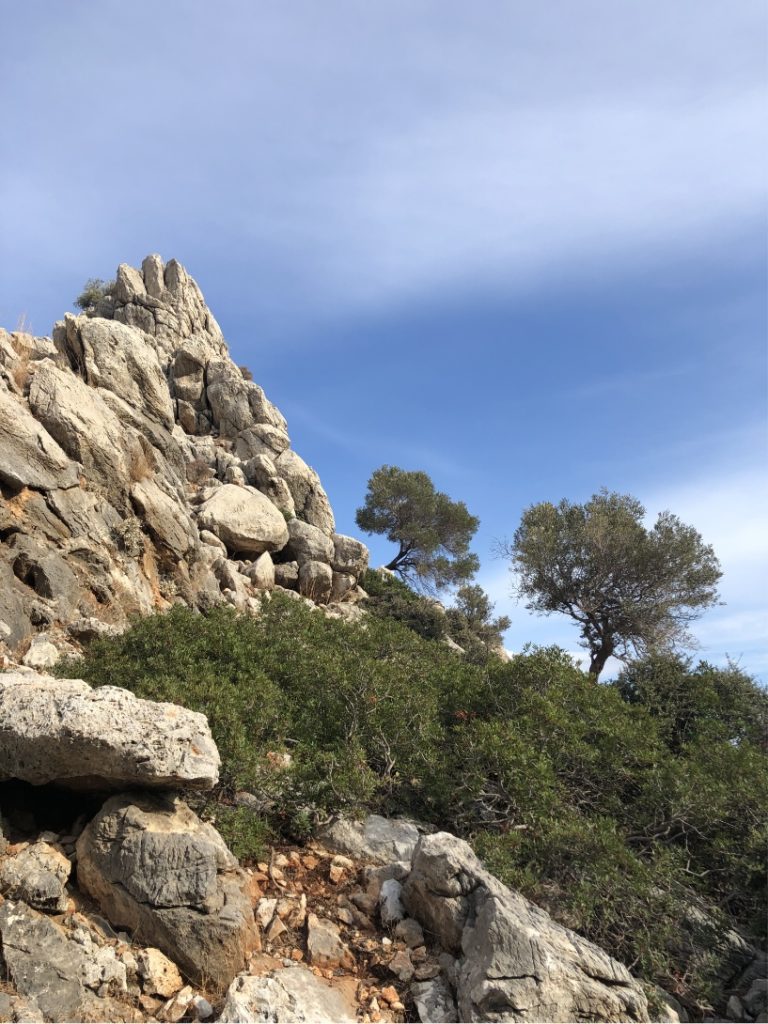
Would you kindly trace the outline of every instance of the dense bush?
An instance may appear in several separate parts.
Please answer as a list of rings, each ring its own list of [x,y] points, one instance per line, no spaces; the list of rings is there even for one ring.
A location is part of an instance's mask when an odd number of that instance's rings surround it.
[[[425,613],[424,607],[387,580],[380,591],[405,622],[385,615],[380,604],[361,626],[349,626],[284,598],[272,598],[257,620],[219,608],[204,618],[182,608],[137,623],[123,637],[95,640],[83,661],[63,668],[95,683],[125,686],[142,696],[175,701],[207,714],[223,758],[222,783],[212,813],[239,856],[259,856],[269,832],[298,838],[335,810],[412,814],[468,837],[503,879],[646,975],[691,1000],[705,992],[706,978],[691,972],[679,945],[680,919],[692,903],[730,924],[755,925],[765,910],[765,823],[768,818],[768,765],[762,731],[766,695],[740,671],[682,662],[637,665],[614,685],[598,685],[557,648],[530,650],[506,664],[496,659],[475,665],[410,629],[409,616]],[[262,816],[227,806],[237,788],[250,789],[261,800]]]
[[[82,291],[74,301],[77,307],[84,310],[92,309],[97,306],[101,301],[111,294],[114,288],[115,282],[111,281],[107,281],[97,278],[91,278],[86,281]]]

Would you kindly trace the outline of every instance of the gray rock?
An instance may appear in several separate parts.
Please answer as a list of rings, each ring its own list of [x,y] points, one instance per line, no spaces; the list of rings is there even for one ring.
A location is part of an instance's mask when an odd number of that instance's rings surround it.
[[[298,588],[299,567],[297,562],[286,562],[274,564],[276,585],[292,591]]]
[[[245,574],[251,581],[254,586],[261,590],[271,590],[275,584],[275,567],[269,553],[263,552],[252,564],[248,569]]]
[[[458,987],[458,1014],[461,1021],[569,1020],[616,1021],[648,1021],[647,997],[625,967],[598,947],[553,921],[546,913],[508,889],[485,870],[467,843],[445,832],[421,838],[414,854],[412,871],[404,885],[404,901],[407,909],[448,951],[459,954]]]
[[[286,482],[293,498],[297,516],[320,529],[330,537],[333,535],[335,527],[332,510],[317,473],[306,464],[293,450],[289,449],[280,454],[275,461],[277,472]]]
[[[56,551],[35,538],[21,534],[15,534],[8,540],[7,551],[8,561],[16,578],[34,591],[39,597],[59,602],[62,616],[76,604],[79,589],[77,577],[65,559]]]
[[[254,489],[228,485],[224,485],[215,490],[200,508],[199,517],[200,525],[217,535],[226,545],[229,551],[234,553],[259,554],[265,551],[277,551],[284,547],[289,538],[288,530],[283,516],[267,498]]]
[[[174,410],[165,375],[161,366],[158,349],[143,331],[113,321],[83,316],[76,317],[66,316],[65,321],[66,336],[65,347],[69,360],[78,363],[88,384],[111,392],[129,405],[170,429],[174,422]]]
[[[242,975],[233,981],[227,993],[227,997],[219,1019],[224,1024],[255,1024],[260,1021],[275,1024],[353,1024],[357,1019],[356,1008],[347,1002],[339,990],[333,988],[324,980],[316,977],[305,967],[298,966],[272,972],[270,975],[259,977]]]
[[[50,360],[40,365],[33,379],[29,395],[30,410],[71,458],[82,464],[88,478],[99,484],[110,496],[125,494],[129,485],[129,461],[126,442],[130,441],[119,419],[102,398],[98,388],[91,387],[69,370],[59,368]]]
[[[178,558],[183,558],[195,545],[196,531],[188,511],[184,509],[178,499],[170,496],[152,479],[144,479],[133,484],[130,490],[131,500],[146,525],[159,543],[164,546]]]
[[[369,561],[369,552],[367,546],[357,539],[339,534],[334,534],[332,539],[334,546],[333,557],[331,563],[335,572],[353,576],[357,582],[367,570]]]
[[[299,519],[293,519],[288,523],[289,541],[286,548],[286,552],[291,559],[296,561],[300,568],[309,561],[316,561],[330,564],[334,551],[334,544],[327,535],[317,528]]]
[[[0,862],[0,891],[9,899],[22,901],[36,909],[54,913],[66,911],[68,903],[66,885],[71,872],[71,863],[64,853],[46,842],[38,841]]]
[[[202,822],[180,799],[130,795],[112,797],[82,833],[77,843],[77,873],[79,886],[96,900],[111,924],[139,933],[144,943],[153,945],[170,957],[192,980],[224,989],[244,966],[247,956],[259,943],[247,891],[247,880],[216,830]]]
[[[60,653],[57,647],[42,633],[32,637],[29,648],[22,660],[22,665],[39,670],[51,669],[60,660]]]
[[[93,949],[85,947],[51,920],[20,902],[6,900],[0,907],[0,944],[5,972],[18,994],[30,1001],[30,1011],[39,1008],[42,1017],[28,1016],[26,1020],[72,1021],[126,1019],[136,1019],[131,1017],[115,1017],[115,1007],[109,998],[98,998],[90,988],[103,985],[104,972],[99,966],[99,960],[115,959],[114,950],[101,949],[95,957]]]
[[[300,594],[319,604],[324,604],[330,599],[332,586],[332,571],[329,565],[319,561],[313,560],[300,565],[298,580]]]
[[[379,896],[380,914],[382,922],[385,926],[393,926],[404,919],[406,915],[402,902],[402,884],[397,880],[391,877],[382,883]]]
[[[86,682],[15,672],[0,674],[0,778],[18,778],[36,785],[54,782],[77,788],[123,788],[128,785],[201,789],[212,787],[217,782],[220,759],[204,716],[172,704],[143,700],[117,687],[91,688]]]
[[[768,979],[764,977],[754,979],[751,983],[746,993],[743,997],[743,1002],[746,1008],[751,1015],[756,1016],[760,1013],[768,1010]]]
[[[330,849],[347,854],[356,859],[387,865],[394,861],[409,862],[419,840],[420,832],[416,822],[402,818],[388,819],[378,815],[369,815],[362,821],[339,818],[320,831],[319,838]]]
[[[354,576],[333,571],[332,579],[331,600],[335,602],[340,602],[353,593],[356,587],[356,581]]]
[[[421,982],[414,982],[411,986],[411,991],[419,1018],[425,1024],[455,1024],[458,1020],[456,1005],[450,987],[441,975],[433,979]]]
[[[308,959],[313,965],[326,968],[333,968],[341,966],[352,967],[354,962],[350,952],[346,945],[342,941],[338,927],[330,921],[318,917],[314,914],[309,914],[307,920],[307,947]]]
[[[10,393],[0,378],[0,482],[15,488],[30,487],[43,490],[75,487],[79,478],[79,467],[71,460],[60,446],[34,417],[22,399]]]

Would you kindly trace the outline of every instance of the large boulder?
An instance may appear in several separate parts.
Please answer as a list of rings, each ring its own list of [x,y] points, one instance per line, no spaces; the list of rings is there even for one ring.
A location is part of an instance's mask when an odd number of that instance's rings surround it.
[[[407,910],[450,952],[459,958],[457,985],[458,1019],[464,1021],[648,1021],[648,1005],[642,989],[625,967],[600,948],[552,920],[549,915],[509,889],[484,869],[467,843],[445,832],[422,837],[414,853],[412,870],[404,885],[403,896]]]
[[[126,690],[109,686],[93,689],[81,680],[61,679],[28,673],[8,672],[0,675],[0,779],[16,778],[37,785],[55,782],[73,788],[119,789],[131,786],[209,789],[217,782],[220,759],[204,715],[171,704],[139,699]]]
[[[230,552],[257,555],[265,551],[277,551],[284,547],[289,538],[288,529],[284,517],[264,495],[250,487],[242,487],[232,484],[225,484],[217,489],[200,507],[199,522],[202,527],[211,531],[222,540]]]
[[[321,530],[299,519],[293,519],[287,524],[290,538],[286,550],[290,560],[295,560],[301,566],[310,561],[317,561],[329,564],[333,558],[334,548],[332,540]]]
[[[259,939],[248,894],[248,881],[216,830],[201,821],[179,798],[129,794],[112,797],[84,830],[77,842],[77,874],[79,886],[94,898],[111,924],[139,933],[143,943],[156,947],[168,956],[192,979],[222,990],[244,967],[248,956],[258,945]]]

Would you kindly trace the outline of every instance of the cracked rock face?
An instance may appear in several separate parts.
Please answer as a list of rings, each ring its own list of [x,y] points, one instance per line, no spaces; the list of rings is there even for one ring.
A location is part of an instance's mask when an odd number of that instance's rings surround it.
[[[121,264],[112,293],[82,315],[65,315],[47,339],[0,330],[0,641],[18,661],[41,622],[64,627],[85,617],[123,628],[131,615],[167,609],[176,599],[203,610],[223,601],[241,608],[275,583],[270,574],[254,570],[255,561],[266,551],[285,564],[298,559],[286,547],[293,537],[301,552],[300,562],[319,563],[300,585],[299,576],[283,578],[281,585],[313,595],[317,603],[355,601],[367,562],[367,548],[357,540],[334,536],[334,515],[318,474],[291,449],[286,420],[258,386],[232,362],[219,327],[197,285],[178,262],[149,255],[140,270]],[[214,573],[202,534],[212,531],[223,543],[226,566]],[[227,585],[235,572],[244,580],[239,588]],[[296,520],[291,537],[286,521]],[[52,585],[52,555],[57,561]]]
[[[648,1021],[647,997],[627,969],[603,950],[555,922],[549,915],[506,887],[485,870],[467,843],[445,832],[422,837],[414,853],[412,870],[402,889],[407,910],[458,959],[456,986],[459,1021]]]
[[[248,954],[259,945],[245,877],[216,830],[201,821],[179,798],[127,794],[111,798],[82,833],[77,843],[77,877],[79,886],[97,901],[110,923],[141,935],[142,941],[162,951],[191,978],[220,990],[227,987],[237,973],[243,970]]]
[[[205,716],[173,704],[143,700],[118,687],[92,688],[82,680],[68,680],[27,673],[7,672],[0,675],[0,780],[14,778],[38,785],[54,782],[74,789],[120,789],[131,786],[209,789],[217,782],[220,759]]]

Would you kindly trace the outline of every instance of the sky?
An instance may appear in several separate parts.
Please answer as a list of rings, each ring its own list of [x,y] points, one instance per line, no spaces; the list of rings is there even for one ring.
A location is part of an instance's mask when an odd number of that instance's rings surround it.
[[[493,554],[497,541],[511,538],[525,508],[539,501],[585,500],[603,486],[640,497],[651,521],[666,508],[696,527],[722,560],[722,604],[696,623],[697,656],[719,663],[731,658],[768,681],[768,481],[766,477],[766,161],[768,124],[767,7],[762,0],[626,0],[549,0],[545,5],[512,0],[329,0],[232,0],[118,4],[112,0],[27,0],[0,6],[5,51],[0,70],[0,325],[47,335],[90,277],[111,278],[120,261],[136,265],[151,251],[179,259],[198,281],[239,363],[246,365],[287,417],[294,448],[320,472],[342,532],[358,533],[353,520],[372,470],[384,463],[428,471],[436,485],[479,516],[480,581],[512,623],[504,642],[514,652],[528,642],[557,644],[578,653],[577,630],[566,617],[534,617],[512,598],[509,568]],[[370,538],[375,565],[392,556],[385,538]]]

